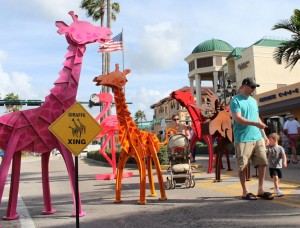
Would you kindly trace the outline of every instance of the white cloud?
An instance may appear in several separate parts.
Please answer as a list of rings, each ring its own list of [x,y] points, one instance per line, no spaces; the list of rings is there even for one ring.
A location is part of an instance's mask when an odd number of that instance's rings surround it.
[[[7,57],[7,53],[5,51],[1,50],[0,51],[0,63],[3,61],[5,61]]]
[[[154,114],[152,109],[149,107],[161,99],[169,95],[171,91],[160,91],[152,89],[148,89],[144,87],[140,88],[134,92],[126,90],[126,98],[127,102],[132,102],[133,104],[128,104],[129,110],[132,114],[133,117],[137,111],[140,110],[144,111],[144,112],[146,116],[147,120],[152,120],[153,114]]]
[[[13,11],[15,16],[30,19],[34,19],[52,21],[57,19],[62,20],[69,19],[70,17],[67,13],[72,10],[77,14],[83,10],[79,10],[79,6],[80,2],[72,0],[63,0],[65,1],[57,0],[46,1],[34,0],[27,0],[25,5],[21,4],[19,0],[10,0],[5,2],[3,6],[2,4],[2,9],[6,8],[10,8],[9,12],[11,13]]]
[[[36,95],[33,88],[32,87],[31,82],[32,84],[32,78],[27,75],[26,73],[18,72],[13,72],[12,71],[10,79],[11,78],[10,83],[11,81],[11,88],[10,86],[11,91],[15,91],[15,95],[17,93],[21,99],[33,99],[37,96]]]
[[[181,38],[179,35],[179,31],[169,22],[164,22],[153,25],[146,25],[143,30],[139,35],[139,39],[129,46],[136,45],[133,48],[134,51],[128,50],[128,56],[129,60],[133,67],[139,72],[150,72],[158,68],[165,69],[169,68],[179,60],[181,53],[181,46],[180,44]]]
[[[34,89],[31,84],[32,80],[33,79],[26,74],[20,72],[16,72],[8,73],[4,71],[1,63],[2,61],[3,52],[0,51],[0,77],[1,81],[0,86],[1,99],[3,99],[7,93],[11,93],[12,92],[17,95],[18,95],[20,99],[31,99],[36,96],[34,92]]]

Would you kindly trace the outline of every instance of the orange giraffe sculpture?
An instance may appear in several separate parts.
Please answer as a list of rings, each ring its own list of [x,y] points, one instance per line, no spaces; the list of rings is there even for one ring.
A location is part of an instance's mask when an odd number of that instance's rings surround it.
[[[96,86],[101,85],[111,87],[114,94],[119,130],[118,138],[122,148],[118,164],[116,183],[116,198],[115,203],[121,203],[121,184],[123,171],[126,163],[129,157],[134,157],[138,166],[140,177],[140,198],[138,202],[140,204],[146,204],[145,194],[146,190],[146,165],[144,159],[146,156],[147,160],[147,167],[150,190],[150,196],[156,196],[153,178],[152,167],[152,160],[153,158],[157,173],[161,195],[160,200],[165,200],[167,199],[160,165],[157,154],[161,146],[167,144],[168,136],[164,142],[160,143],[156,135],[150,132],[142,131],[138,129],[133,119],[130,115],[122,87],[127,83],[126,75],[131,72],[128,68],[123,72],[119,71],[119,65],[117,64],[114,72],[112,72],[107,75],[101,75],[95,78]],[[177,132],[173,129],[168,129],[166,134],[167,136],[169,131]]]

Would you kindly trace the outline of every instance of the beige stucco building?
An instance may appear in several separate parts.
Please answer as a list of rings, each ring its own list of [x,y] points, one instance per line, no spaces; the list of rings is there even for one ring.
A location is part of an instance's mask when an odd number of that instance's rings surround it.
[[[237,47],[235,48],[225,41],[214,39],[205,41],[196,46],[192,52],[185,59],[189,67],[189,72],[187,72],[187,82],[189,82],[191,91],[195,96],[196,103],[200,104],[205,101],[205,95],[203,98],[203,85],[207,82],[212,85],[212,89],[217,93],[227,97],[234,95],[241,85],[244,78],[249,77],[253,77],[260,86],[256,89],[254,97],[258,99],[259,106],[262,117],[268,124],[276,121],[282,125],[285,113],[290,112],[300,119],[300,98],[295,100],[295,96],[299,96],[300,64],[296,64],[292,70],[276,63],[273,57],[274,52],[279,45],[284,41],[282,40],[267,38],[263,38],[246,47]],[[172,107],[177,106],[176,101],[172,100],[173,106],[168,107],[159,102],[151,106],[155,110],[154,118],[159,120],[162,116],[160,116],[157,110],[164,110],[164,114],[172,112]],[[286,96],[274,99],[267,102],[259,100],[263,97],[269,96],[269,94],[280,94],[286,92],[294,91],[291,96],[287,95]],[[281,108],[271,108],[276,102]],[[188,118],[184,113],[183,119]],[[181,108],[183,113],[185,108]],[[227,85],[230,84],[230,89]]]

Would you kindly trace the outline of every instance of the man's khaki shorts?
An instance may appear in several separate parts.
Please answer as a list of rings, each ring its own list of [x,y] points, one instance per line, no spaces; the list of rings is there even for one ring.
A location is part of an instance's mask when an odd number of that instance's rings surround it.
[[[239,170],[239,171],[243,171],[244,169],[247,165],[249,161],[250,160],[251,160],[254,166],[258,166],[262,165],[263,166],[267,166],[268,162],[266,152],[265,142],[262,138],[261,140],[254,142],[236,142],[235,145],[237,161],[237,166]]]

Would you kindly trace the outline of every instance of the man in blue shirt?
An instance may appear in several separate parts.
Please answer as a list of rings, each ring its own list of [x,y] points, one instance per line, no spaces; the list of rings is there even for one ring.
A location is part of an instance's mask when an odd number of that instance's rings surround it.
[[[267,126],[262,122],[259,116],[258,105],[256,100],[252,96],[255,89],[260,86],[255,82],[253,78],[245,78],[242,83],[242,86],[239,93],[232,98],[230,106],[233,118],[233,131],[235,143],[237,160],[237,164],[239,171],[240,182],[243,190],[242,199],[251,200],[255,200],[259,197],[270,200],[274,198],[272,193],[263,191],[263,186],[268,162],[266,154],[266,149],[265,145],[269,143],[268,139],[265,134],[264,130]],[[249,162],[250,159],[254,165],[258,167],[258,177],[259,179],[257,196],[251,193],[246,186],[246,168]]]

